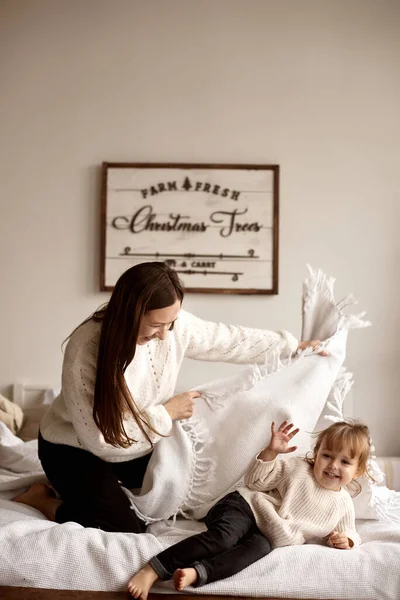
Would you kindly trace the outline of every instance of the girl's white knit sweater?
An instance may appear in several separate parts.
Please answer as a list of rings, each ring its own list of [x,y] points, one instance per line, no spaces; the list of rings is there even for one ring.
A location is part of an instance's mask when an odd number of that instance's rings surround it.
[[[338,491],[327,490],[319,485],[313,474],[313,466],[299,456],[286,459],[279,458],[274,461],[265,461],[255,458],[245,476],[246,487],[238,490],[251,507],[259,529],[268,539],[273,547],[301,544],[326,538],[333,530],[343,532],[355,545],[359,545],[360,539],[355,528],[355,515],[353,502],[349,493],[343,488]]]
[[[171,419],[163,404],[173,396],[178,374],[183,358],[244,364],[264,362],[267,352],[279,346],[282,358],[295,352],[299,343],[288,331],[275,332],[204,321],[181,309],[173,329],[164,341],[154,340],[143,346],[137,346],[134,358],[125,373],[126,382],[135,401],[155,430],[164,435],[170,432],[172,425]],[[93,420],[93,404],[101,323],[91,320],[78,328],[72,335],[67,344],[63,363],[61,392],[42,419],[40,429],[43,438],[54,443],[69,445],[87,450],[109,462],[121,462],[141,457],[152,449],[132,417],[125,420],[124,425],[127,434],[137,441],[127,448],[112,446],[104,441],[104,437]],[[149,436],[154,444],[160,437],[149,430]]]

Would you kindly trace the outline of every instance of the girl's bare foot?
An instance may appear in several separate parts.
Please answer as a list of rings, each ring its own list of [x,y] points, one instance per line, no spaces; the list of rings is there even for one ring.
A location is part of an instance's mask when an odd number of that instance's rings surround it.
[[[173,577],[175,589],[178,591],[184,590],[187,586],[191,585],[196,582],[198,578],[198,574],[195,568],[191,568],[177,569],[174,573]]]
[[[16,502],[22,503],[32,507],[40,511],[51,521],[55,521],[55,514],[58,507],[62,502],[61,500],[54,498],[53,491],[48,485],[41,483],[34,483],[27,491],[13,499]]]
[[[128,590],[133,597],[142,600],[146,600],[150,589],[155,582],[159,578],[157,574],[151,566],[148,564],[129,580],[128,585]]]

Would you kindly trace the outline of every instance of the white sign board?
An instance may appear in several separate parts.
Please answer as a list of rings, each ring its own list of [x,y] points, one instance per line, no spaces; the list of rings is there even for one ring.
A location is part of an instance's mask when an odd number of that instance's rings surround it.
[[[256,294],[278,294],[278,249],[279,165],[227,165],[132,163],[103,163],[102,241],[101,290],[112,290],[119,276],[130,267],[141,262],[164,261],[175,269],[189,292]]]

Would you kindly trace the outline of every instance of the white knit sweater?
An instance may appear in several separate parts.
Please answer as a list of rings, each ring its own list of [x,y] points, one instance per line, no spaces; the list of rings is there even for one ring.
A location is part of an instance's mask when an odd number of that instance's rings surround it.
[[[217,361],[243,364],[264,362],[266,354],[273,346],[280,345],[282,358],[297,350],[298,341],[288,332],[274,332],[204,321],[181,309],[173,329],[164,341],[154,340],[143,346],[137,346],[133,360],[126,370],[125,377],[129,389],[135,401],[155,430],[164,435],[170,432],[172,425],[171,419],[163,404],[174,395],[177,376],[184,357],[207,361]],[[62,390],[43,418],[40,427],[41,435],[48,441],[85,449],[109,462],[122,462],[145,455],[152,449],[132,417],[125,419],[124,426],[129,436],[137,441],[127,448],[114,447],[107,443],[93,420],[93,408],[99,338],[102,324],[91,320],[78,328],[69,339],[65,352],[62,375]],[[152,442],[156,443],[161,437],[149,431]]]
[[[292,457],[287,459],[278,458],[274,461],[265,461],[255,458],[245,476],[246,487],[238,490],[249,504],[252,510],[259,528],[268,539],[273,547],[301,544],[325,538],[334,530],[345,533],[355,546],[361,542],[355,528],[355,515],[353,503],[349,493],[343,488],[338,491],[327,490],[319,485],[313,474],[313,467],[301,457]]]

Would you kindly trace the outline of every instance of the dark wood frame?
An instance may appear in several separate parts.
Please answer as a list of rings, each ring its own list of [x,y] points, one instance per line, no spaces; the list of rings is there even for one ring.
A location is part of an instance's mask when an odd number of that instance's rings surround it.
[[[245,295],[254,294],[267,295],[278,294],[279,264],[279,180],[280,169],[279,165],[265,164],[219,164],[197,163],[137,163],[103,162],[102,167],[101,217],[100,256],[101,263],[100,272],[100,291],[112,291],[114,286],[106,286],[105,282],[106,246],[106,219],[107,197],[107,172],[109,168],[180,168],[185,169],[199,168],[210,169],[271,170],[273,173],[274,191],[273,200],[273,271],[272,278],[273,282],[271,290],[250,289],[200,288],[186,288],[186,291],[196,293],[240,294]]]

